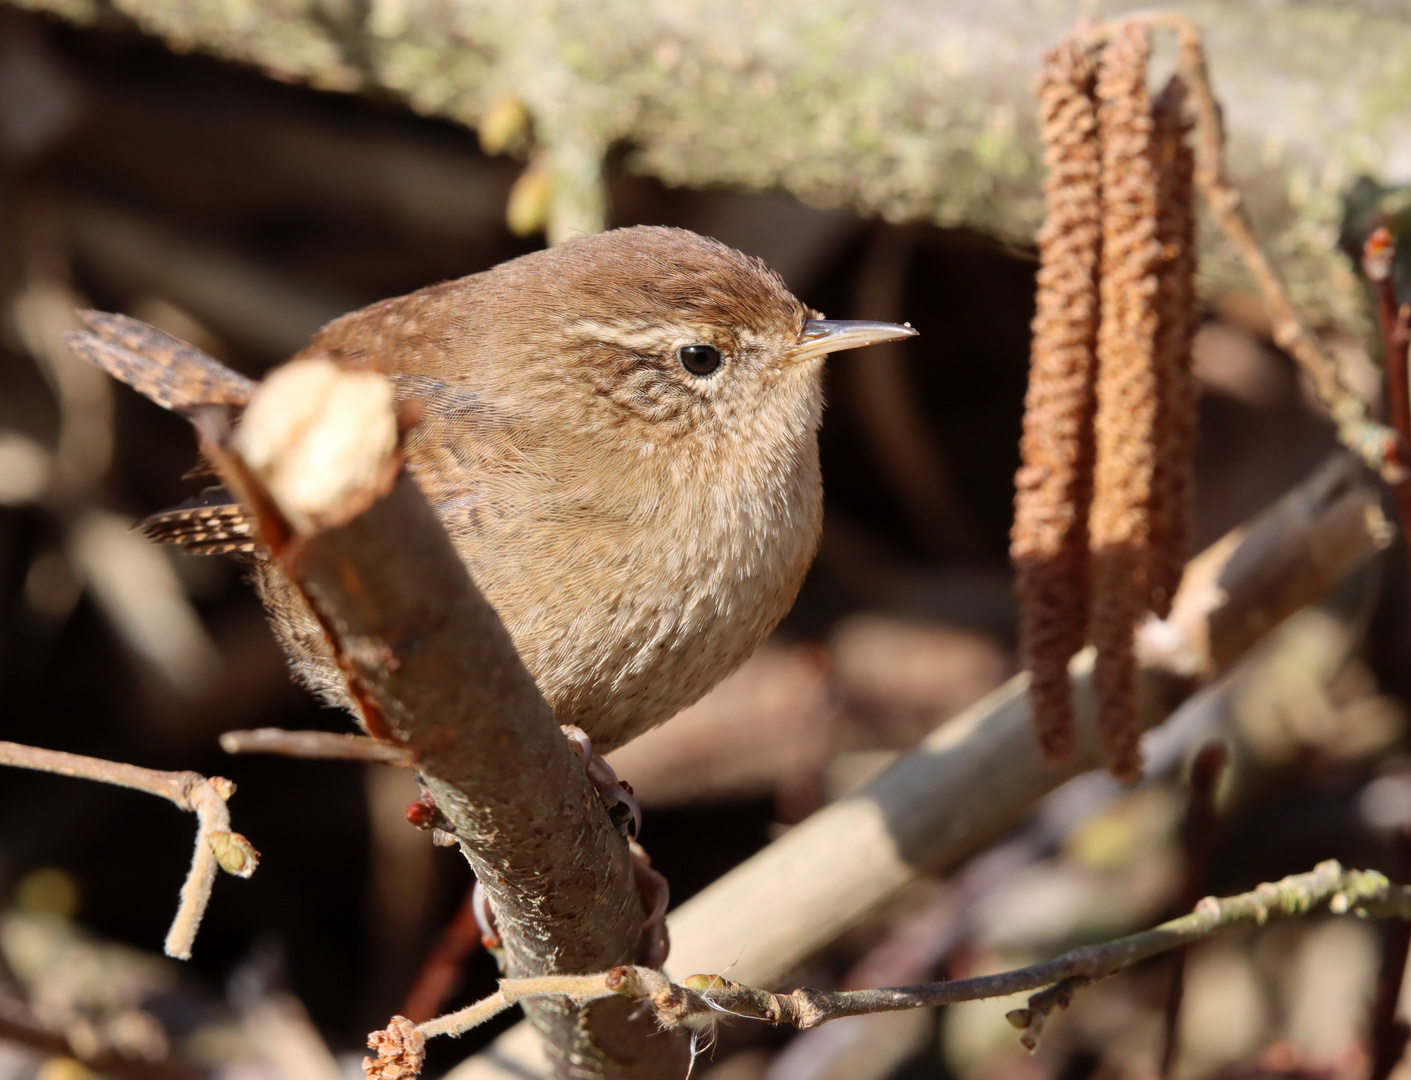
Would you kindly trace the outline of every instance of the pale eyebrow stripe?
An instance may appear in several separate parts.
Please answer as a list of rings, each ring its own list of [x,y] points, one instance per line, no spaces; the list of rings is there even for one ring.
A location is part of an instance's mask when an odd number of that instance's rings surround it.
[[[676,335],[664,332],[662,328],[643,324],[637,327],[629,327],[590,320],[584,320],[569,326],[569,331],[578,335],[584,340],[611,342],[630,350],[651,351],[665,351],[674,348],[677,340]]]

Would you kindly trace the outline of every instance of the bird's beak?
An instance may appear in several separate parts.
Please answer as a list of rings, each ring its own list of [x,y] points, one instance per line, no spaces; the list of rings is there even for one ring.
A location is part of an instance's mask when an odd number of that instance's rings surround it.
[[[789,353],[790,361],[800,361],[840,351],[916,336],[918,332],[908,324],[868,321],[830,320],[819,319],[807,321],[797,344]]]

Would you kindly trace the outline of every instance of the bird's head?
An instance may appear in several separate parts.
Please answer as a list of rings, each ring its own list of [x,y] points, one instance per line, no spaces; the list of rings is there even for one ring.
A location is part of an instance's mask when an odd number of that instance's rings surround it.
[[[503,286],[518,291],[520,317],[534,320],[534,348],[525,360],[538,376],[554,371],[561,378],[539,381],[561,396],[580,386],[592,404],[583,417],[591,427],[626,429],[651,444],[688,438],[737,442],[740,438],[812,434],[821,406],[821,372],[824,357],[831,352],[913,336],[914,329],[892,323],[826,321],[795,298],[779,276],[760,260],[684,229],[640,226],[575,239],[497,268]]]

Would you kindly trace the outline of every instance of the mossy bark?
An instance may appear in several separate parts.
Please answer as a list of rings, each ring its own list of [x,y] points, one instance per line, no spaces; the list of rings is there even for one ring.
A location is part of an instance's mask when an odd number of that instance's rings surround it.
[[[84,23],[118,12],[177,49],[201,50],[330,89],[394,93],[418,111],[477,125],[493,104],[511,95],[525,104],[554,187],[546,218],[551,237],[602,226],[601,161],[610,148],[625,148],[624,167],[679,185],[786,191],[809,203],[848,206],[860,213],[981,229],[1012,241],[1029,242],[1041,216],[1041,156],[1029,93],[1040,54],[1070,28],[1080,6],[1102,19],[1140,6],[1128,0],[1020,0],[1002,4],[925,0],[690,0],[674,4],[609,0],[11,0]],[[1233,173],[1246,193],[1254,218],[1302,305],[1316,319],[1360,325],[1362,297],[1350,267],[1335,248],[1343,191],[1361,172],[1394,181],[1410,170],[1411,90],[1411,5],[1402,0],[1372,5],[1320,0],[1274,0],[1260,4],[1178,0],[1167,6],[1193,17],[1206,32],[1213,78],[1226,110]],[[1207,235],[1205,290],[1244,283],[1234,255]]]

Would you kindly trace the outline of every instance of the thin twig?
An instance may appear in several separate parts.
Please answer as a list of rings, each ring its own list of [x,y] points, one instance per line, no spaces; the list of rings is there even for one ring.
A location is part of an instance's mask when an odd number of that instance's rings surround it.
[[[231,830],[227,801],[236,789],[234,783],[222,777],[207,778],[193,771],[170,772],[0,741],[0,765],[9,765],[122,786],[165,798],[181,809],[198,815],[198,829],[191,866],[181,890],[179,906],[163,947],[169,956],[189,960],[193,944],[211,894],[217,867],[242,878],[251,876],[258,864],[258,853],[245,837]]]
[[[464,1008],[417,1025],[416,1030],[426,1038],[444,1035],[457,1036],[490,1019],[516,1003],[543,998],[565,998],[580,1005],[622,994],[609,983],[613,972],[628,971],[651,971],[664,983],[669,981],[656,969],[619,967],[608,972],[583,975],[556,975],[500,980],[500,989],[495,993]]]
[[[1397,436],[1396,452],[1404,474],[1411,463],[1411,373],[1408,368],[1411,339],[1411,308],[1398,304],[1391,272],[1397,250],[1392,233],[1385,225],[1375,228],[1364,243],[1361,265],[1374,293],[1383,343],[1386,390],[1391,420]],[[1388,928],[1383,948],[1375,995],[1371,1008],[1368,1036],[1372,1060],[1368,1080],[1386,1080],[1405,1053],[1411,1026],[1397,1015],[1407,958],[1411,951],[1411,924],[1400,923]],[[1411,560],[1411,477],[1393,485],[1405,552]],[[1399,881],[1406,882],[1411,861],[1411,836],[1404,825],[1393,835]]]
[[[1331,859],[1310,870],[1223,900],[1207,896],[1192,912],[1151,929],[1100,944],[1085,946],[1039,964],[991,975],[905,987],[834,991],[800,988],[784,995],[734,982],[717,975],[691,975],[678,984],[656,969],[625,965],[597,975],[501,980],[499,992],[467,1009],[417,1026],[421,1035],[459,1034],[519,1001],[541,996],[565,997],[579,1004],[616,994],[650,1004],[663,1028],[697,1025],[726,1014],[804,1029],[844,1017],[935,1007],[1035,990],[1026,1007],[1006,1014],[1011,1023],[1024,1032],[1022,1039],[1032,1050],[1045,1017],[1066,1006],[1075,990],[1165,952],[1192,944],[1239,923],[1265,924],[1269,919],[1302,916],[1323,908],[1334,914],[1411,919],[1411,887],[1392,884],[1378,872],[1347,870]]]
[[[1397,1015],[1408,956],[1411,952],[1411,923],[1398,921],[1387,928],[1387,939],[1384,943],[1368,1034],[1372,1060],[1367,1080],[1387,1080],[1404,1055],[1411,1036],[1411,1023]],[[1404,835],[1399,838],[1400,847],[1405,848],[1408,841]]]
[[[1336,426],[1340,440],[1391,484],[1404,479],[1407,472],[1397,459],[1395,432],[1369,418],[1365,402],[1344,381],[1332,356],[1299,316],[1281,276],[1256,237],[1241,194],[1227,175],[1224,158],[1224,133],[1221,110],[1211,87],[1201,36],[1193,20],[1170,11],[1131,15],[1094,28],[1090,40],[1103,42],[1121,27],[1134,24],[1175,30],[1180,43],[1178,67],[1186,82],[1195,119],[1196,147],[1195,181],[1214,219],[1239,254],[1261,294],[1273,324],[1273,340],[1298,362]]]
[[[415,768],[415,758],[411,750],[390,741],[352,734],[317,731],[291,731],[275,728],[250,729],[222,733],[219,741],[223,750],[230,754],[269,754],[309,759],[362,761],[404,768]]]
[[[1403,440],[1411,438],[1411,389],[1408,385],[1407,356],[1408,337],[1405,311],[1397,302],[1392,274],[1396,251],[1395,241],[1389,227],[1379,226],[1369,234],[1363,248],[1361,263],[1365,275],[1372,286],[1385,353],[1385,370],[1392,425]],[[1409,447],[1404,441],[1398,449],[1404,455]]]
[[[1406,1019],[1398,1016],[1408,955],[1411,951],[1411,922],[1398,921],[1388,926],[1384,937],[1375,993],[1370,1010],[1367,1038],[1371,1060],[1367,1080],[1387,1080],[1404,1055],[1411,1035],[1411,1026]],[[1403,821],[1392,828],[1389,839],[1392,852],[1391,864],[1394,880],[1401,885],[1411,883],[1411,825]]]

